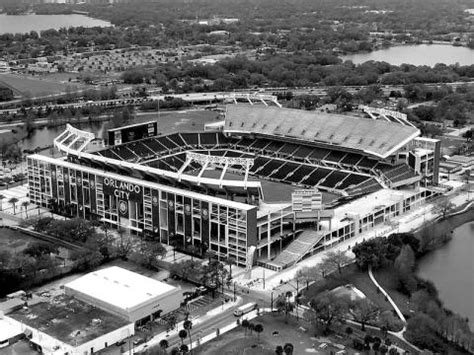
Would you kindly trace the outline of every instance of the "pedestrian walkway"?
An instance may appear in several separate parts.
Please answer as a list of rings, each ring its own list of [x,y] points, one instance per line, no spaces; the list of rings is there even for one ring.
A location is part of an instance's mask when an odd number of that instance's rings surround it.
[[[433,221],[440,217],[442,213],[438,201],[433,201],[425,204],[416,209],[393,220],[391,225],[382,224],[353,238],[337,244],[327,250],[318,253],[301,261],[293,266],[277,273],[270,270],[262,271],[260,267],[253,268],[249,279],[243,274],[233,279],[241,285],[248,287],[254,290],[263,290],[270,291],[281,284],[295,279],[297,272],[305,267],[312,267],[320,263],[324,257],[327,251],[346,251],[348,256],[355,257],[351,251],[352,247],[356,244],[373,238],[387,236],[393,232],[404,233],[413,231],[419,228],[429,221]],[[454,206],[458,207],[466,203],[467,199],[467,192],[460,190],[450,192],[448,195],[449,200]],[[265,282],[262,281],[265,277]]]
[[[137,353],[144,350],[149,347],[158,346],[160,341],[164,339],[170,339],[178,335],[179,330],[183,329],[184,320],[182,321],[172,330],[168,332],[166,331],[156,335],[147,342],[138,346],[133,349],[133,353]],[[202,324],[210,320],[217,315],[223,313],[228,310],[241,304],[242,302],[242,298],[238,296],[235,302],[228,302],[207,312],[204,316],[192,320],[193,326],[194,329],[198,324]],[[206,336],[193,342],[193,348],[203,344],[218,336],[214,333],[213,336]],[[225,327],[220,330],[220,334],[222,334],[233,329],[237,326],[236,322],[232,322],[229,326]],[[254,319],[257,315],[257,311],[246,314],[247,319]],[[122,354],[126,355],[130,353],[127,351]]]
[[[1,198],[0,207],[3,212],[23,218],[30,217],[34,213],[41,213],[41,212],[36,205],[30,203],[28,195],[28,191],[27,184],[17,186],[10,188],[1,190],[0,193]],[[12,199],[16,199],[16,203],[11,203]]]

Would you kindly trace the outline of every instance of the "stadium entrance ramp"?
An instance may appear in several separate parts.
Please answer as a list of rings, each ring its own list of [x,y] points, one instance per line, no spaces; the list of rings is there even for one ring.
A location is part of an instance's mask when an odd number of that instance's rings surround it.
[[[267,268],[278,271],[282,270],[295,264],[304,258],[304,256],[310,252],[321,240],[324,236],[324,233],[320,231],[310,230],[305,230],[293,241],[273,260],[265,263]]]

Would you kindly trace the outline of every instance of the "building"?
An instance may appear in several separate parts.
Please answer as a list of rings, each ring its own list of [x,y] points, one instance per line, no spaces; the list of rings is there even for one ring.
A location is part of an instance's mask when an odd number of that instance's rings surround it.
[[[36,349],[45,355],[54,354],[85,355],[94,353],[134,335],[134,324],[121,317],[114,315],[71,297],[64,295],[59,295],[38,303],[10,312],[5,318],[11,327],[19,327]]]
[[[5,319],[3,313],[0,313],[0,349],[14,343],[20,339],[25,337],[25,335],[19,324],[15,322],[11,322],[9,319]]]
[[[65,292],[66,294],[124,319],[128,322],[140,324],[169,313],[179,308],[183,298],[181,289],[127,270],[119,267],[114,266],[92,272],[73,281],[65,285]]]
[[[419,139],[420,131],[398,113],[386,110],[370,111],[367,117],[361,117],[288,109],[263,105],[227,105],[224,122],[213,131],[173,133],[150,137],[93,151],[88,150],[89,143],[95,138],[93,134],[69,127],[55,139],[55,145],[65,156],[59,159],[38,155],[28,156],[28,177],[29,195],[32,202],[41,206],[65,210],[82,218],[99,219],[113,226],[125,227],[134,233],[145,234],[162,242],[203,255],[209,249],[219,257],[233,258],[238,265],[249,267],[258,264],[275,269],[273,261],[293,244],[303,244],[295,258],[278,262],[278,269],[288,266],[331,242],[303,224],[296,216],[291,203],[292,193],[298,189],[316,189],[321,192],[321,202],[325,210],[318,215],[325,219],[335,218],[335,208],[380,190],[403,190],[417,201],[430,197],[432,193],[421,193],[418,186],[436,185],[438,180],[439,145],[436,140]],[[334,243],[349,235],[354,236],[358,228],[328,234]],[[323,221],[318,221],[317,230],[325,229]],[[399,213],[404,213],[407,208],[398,208]]]

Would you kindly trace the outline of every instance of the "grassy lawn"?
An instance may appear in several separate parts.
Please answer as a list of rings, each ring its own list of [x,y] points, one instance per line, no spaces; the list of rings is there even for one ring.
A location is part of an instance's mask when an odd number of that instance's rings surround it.
[[[52,94],[57,94],[65,91],[68,85],[62,83],[45,80],[12,74],[2,74],[0,77],[0,83],[4,84],[22,95],[28,92],[34,97]]]
[[[166,133],[174,132],[178,131],[182,132],[193,131],[203,131],[205,124],[219,121],[224,119],[217,112],[205,110],[200,110],[185,109],[177,111],[161,111],[159,119],[158,118],[158,112],[148,112],[140,114],[134,121],[135,123],[146,122],[152,120],[158,120],[158,128],[159,132]]]
[[[398,282],[395,276],[390,270],[384,269],[380,270],[374,271],[374,276],[377,281],[385,290],[390,296],[397,305],[401,311],[405,316],[410,315],[409,308],[409,297],[401,293],[397,290],[397,284]]]
[[[294,348],[294,354],[303,354],[314,348],[314,345],[318,346],[320,344],[312,336],[312,330],[304,332],[298,329],[301,325],[307,329],[311,326],[301,321],[298,324],[295,319],[290,319],[286,325],[283,316],[277,315],[264,315],[251,321],[253,324],[262,324],[264,330],[260,335],[260,340],[254,331],[252,335],[247,331],[246,336],[243,328],[239,327],[200,347],[195,353],[198,355],[260,355],[275,354],[275,348],[279,345],[283,346],[287,343],[293,344]]]
[[[358,289],[362,292],[375,304],[383,311],[389,310],[393,310],[389,302],[385,300],[384,295],[377,293],[377,289],[370,279],[367,272],[359,270],[355,264],[351,264],[344,268],[341,275],[335,273],[323,280],[311,285],[308,291],[303,292],[303,296],[307,299],[304,301],[309,301],[320,293],[326,290],[330,290],[339,286],[350,284],[354,285]]]
[[[13,253],[19,253],[26,249],[32,242],[38,241],[36,239],[18,231],[14,231],[8,228],[0,228],[0,250],[4,250]],[[3,201],[3,204],[6,205],[5,201]]]

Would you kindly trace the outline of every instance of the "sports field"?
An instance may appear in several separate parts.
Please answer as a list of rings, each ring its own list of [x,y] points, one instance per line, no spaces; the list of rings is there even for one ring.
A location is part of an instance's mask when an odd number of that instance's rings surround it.
[[[204,124],[222,121],[224,118],[216,112],[199,109],[184,109],[186,110],[172,111],[161,111],[159,117],[157,112],[140,113],[134,121],[134,123],[139,123],[156,120],[158,123],[158,130],[161,134],[165,134],[175,132],[204,131]]]
[[[46,96],[48,95],[64,93],[68,85],[63,83],[47,80],[48,79],[36,78],[22,75],[12,74],[0,74],[0,83],[12,89],[16,95],[36,97]]]

